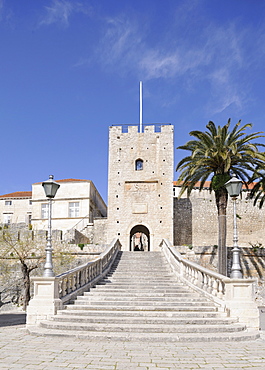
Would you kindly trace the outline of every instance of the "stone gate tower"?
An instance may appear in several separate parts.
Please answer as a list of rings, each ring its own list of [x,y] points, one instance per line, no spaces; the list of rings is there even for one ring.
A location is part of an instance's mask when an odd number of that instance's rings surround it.
[[[173,125],[166,124],[164,125],[145,125],[143,134],[139,132],[139,126],[111,126],[109,132],[109,162],[108,185],[108,243],[117,237],[121,240],[123,250],[136,250],[153,251],[158,250],[162,238],[166,238],[173,242],[173,198],[172,194],[173,172]]]

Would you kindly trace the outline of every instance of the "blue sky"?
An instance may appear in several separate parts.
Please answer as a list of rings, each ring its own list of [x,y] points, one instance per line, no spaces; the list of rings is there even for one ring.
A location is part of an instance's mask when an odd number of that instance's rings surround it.
[[[1,171],[0,194],[31,189],[31,183],[46,180],[51,173],[57,179],[70,178],[89,179],[93,181],[106,201],[107,194],[108,127],[113,124],[139,123],[139,81],[143,80],[143,123],[172,123],[175,127],[175,148],[189,140],[189,132],[195,129],[204,130],[209,119],[222,126],[231,117],[233,125],[242,118],[242,124],[253,122],[253,131],[262,131],[265,127],[265,2],[258,0],[60,0],[0,0],[0,43],[1,47],[0,72]],[[184,156],[185,152],[175,150],[176,163]]]

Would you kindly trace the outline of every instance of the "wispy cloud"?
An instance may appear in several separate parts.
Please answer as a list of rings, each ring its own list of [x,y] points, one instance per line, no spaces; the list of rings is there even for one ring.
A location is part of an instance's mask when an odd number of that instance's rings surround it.
[[[74,13],[81,12],[86,14],[90,12],[90,7],[88,6],[84,6],[84,4],[80,2],[76,2],[68,0],[52,0],[51,6],[46,6],[45,9],[45,13],[42,18],[39,24],[40,25],[50,25],[56,23],[66,26],[68,26],[70,16]]]
[[[135,64],[139,57],[140,49],[142,46],[142,38],[141,34],[138,29],[138,23],[124,16],[121,16],[116,18],[107,18],[105,26],[105,33],[100,43],[97,51],[97,55],[103,65],[114,65],[118,62],[119,66],[123,69],[126,65],[129,68]]]
[[[139,26],[136,22],[128,18],[121,18],[109,20],[107,24],[108,28],[101,43],[98,51],[101,55],[100,61],[104,64],[111,64],[115,65],[119,68],[126,67],[128,71],[133,68],[136,73],[137,71],[145,75],[145,79],[181,77],[189,74],[189,73],[201,75],[206,66],[209,70],[206,78],[209,80],[208,74],[211,74],[215,82],[221,82],[233,67],[241,67],[243,63],[243,59],[241,51],[240,43],[233,30],[216,29],[215,27],[210,27],[201,35],[198,46],[190,41],[178,43],[172,46],[169,42],[161,41],[154,46],[150,47]],[[221,65],[225,71],[225,75],[220,73]],[[176,33],[172,28],[172,36]]]
[[[194,91],[201,89],[202,83],[209,92],[207,108],[211,113],[221,112],[232,105],[240,111],[246,101],[243,85],[244,75],[247,71],[250,63],[248,56],[249,39],[247,27],[243,27],[237,20],[217,24],[212,20],[207,22],[198,16],[201,2],[193,0],[191,6],[177,9],[178,13],[175,17],[175,21],[168,24],[167,31],[156,39],[151,33],[153,30],[151,24],[146,23],[143,27],[143,22],[132,14],[124,14],[104,20],[103,28],[104,34],[98,45],[94,60],[101,63],[104,69],[115,71],[121,74],[133,74],[147,81],[158,79],[173,82],[183,89]],[[251,29],[252,41],[254,32],[259,32]]]
[[[12,23],[13,11],[7,5],[6,1],[4,0],[0,0],[0,22],[2,22],[12,27]]]

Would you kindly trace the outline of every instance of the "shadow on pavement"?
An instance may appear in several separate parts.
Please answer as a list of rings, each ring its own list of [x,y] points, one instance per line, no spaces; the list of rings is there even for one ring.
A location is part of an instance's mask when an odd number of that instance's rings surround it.
[[[14,326],[19,325],[25,325],[26,323],[26,313],[1,313],[0,316],[0,327]]]

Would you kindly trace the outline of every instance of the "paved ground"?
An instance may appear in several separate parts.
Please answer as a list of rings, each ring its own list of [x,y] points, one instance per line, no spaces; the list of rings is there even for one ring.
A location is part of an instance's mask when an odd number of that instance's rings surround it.
[[[100,341],[92,341],[66,338],[46,337],[38,337],[27,334],[25,327],[25,315],[21,313],[0,313],[0,369],[9,369],[60,370],[65,369],[70,370],[75,369],[112,370],[150,370],[187,369],[261,369],[265,370],[265,335],[256,341],[246,342],[216,343],[152,343]]]

